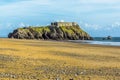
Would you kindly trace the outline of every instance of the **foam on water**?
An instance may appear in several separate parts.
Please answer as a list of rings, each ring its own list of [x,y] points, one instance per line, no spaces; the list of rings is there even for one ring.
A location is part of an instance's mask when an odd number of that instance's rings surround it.
[[[95,44],[102,45],[115,46],[120,46],[120,42],[115,42],[103,41],[95,41],[83,40],[71,40],[69,41],[74,42],[86,44]]]
[[[108,42],[96,41],[89,41],[90,44],[94,44],[105,45],[109,45],[116,46],[120,46],[120,42]]]

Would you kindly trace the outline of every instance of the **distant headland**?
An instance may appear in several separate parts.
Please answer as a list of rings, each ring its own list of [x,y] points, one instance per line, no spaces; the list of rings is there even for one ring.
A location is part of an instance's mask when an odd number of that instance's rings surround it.
[[[43,39],[50,40],[48,39],[53,40],[92,40],[92,37],[90,35],[80,28],[80,26],[75,22],[51,22],[51,25],[47,26],[32,26],[21,28],[15,29],[11,34],[10,32],[8,36],[9,38],[24,39]]]

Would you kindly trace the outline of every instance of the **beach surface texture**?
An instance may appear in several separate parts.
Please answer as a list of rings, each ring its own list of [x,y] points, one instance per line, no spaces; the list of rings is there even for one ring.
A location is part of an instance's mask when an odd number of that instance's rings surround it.
[[[86,44],[67,42],[54,41],[40,40],[24,40],[1,38],[0,41],[0,80],[120,80],[120,47],[111,46],[95,45]]]

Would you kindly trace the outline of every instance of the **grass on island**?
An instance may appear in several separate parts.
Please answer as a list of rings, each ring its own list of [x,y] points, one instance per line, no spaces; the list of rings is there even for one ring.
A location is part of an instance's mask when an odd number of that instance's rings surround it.
[[[120,47],[101,46],[93,45],[82,44],[76,43],[64,42],[52,41],[32,40],[25,40],[7,39],[0,39],[0,80],[120,80]]]

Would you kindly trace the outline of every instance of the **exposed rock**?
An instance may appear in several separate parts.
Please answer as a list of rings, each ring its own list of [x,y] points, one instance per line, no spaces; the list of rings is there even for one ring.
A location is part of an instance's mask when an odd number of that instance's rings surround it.
[[[106,36],[108,37],[104,37],[103,40],[111,40],[113,38],[110,36]]]
[[[107,39],[110,40],[113,38],[110,36],[108,36]]]
[[[79,25],[75,25],[77,26],[67,26],[53,27],[46,26],[42,27],[33,27],[19,28],[15,30],[11,33],[10,32],[8,36],[9,38],[24,39],[45,39],[49,40],[47,39],[56,40],[92,40],[92,38],[88,35],[90,34],[88,34],[79,27]]]

